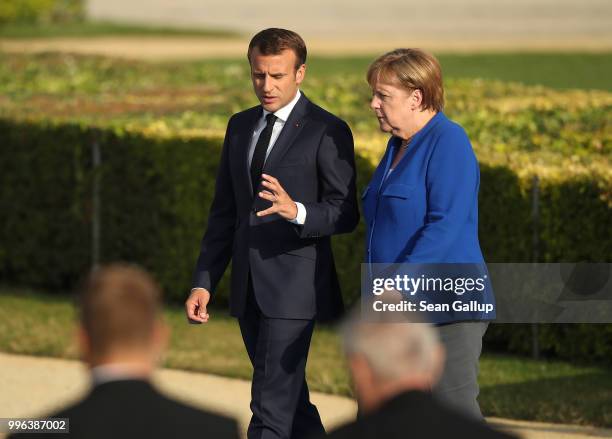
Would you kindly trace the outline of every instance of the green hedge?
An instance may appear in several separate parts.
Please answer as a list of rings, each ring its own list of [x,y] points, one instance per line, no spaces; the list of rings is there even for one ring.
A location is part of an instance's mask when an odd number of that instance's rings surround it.
[[[81,20],[84,16],[84,11],[83,0],[0,0],[0,25],[5,24],[43,24],[72,22]]]
[[[97,130],[75,125],[39,122],[31,123],[0,120],[0,135],[4,144],[1,150],[2,208],[4,214],[0,272],[4,278],[14,282],[60,289],[66,288],[90,261],[91,193],[92,179],[91,144],[97,141],[102,152],[101,180],[102,218],[102,259],[107,260],[126,259],[140,262],[155,272],[172,298],[183,297],[197,252],[213,190],[221,137],[154,137],[117,130]],[[541,178],[539,232],[541,260],[551,262],[574,261],[609,261],[612,254],[612,241],[608,238],[612,215],[608,198],[609,190],[597,177],[581,174],[574,176]],[[480,240],[487,262],[528,262],[533,260],[533,226],[531,216],[531,179],[519,176],[507,167],[481,163],[480,218]],[[363,230],[360,226],[356,233],[335,238],[335,247],[346,296],[349,301],[357,296],[359,289],[357,272],[363,251]],[[374,169],[371,160],[358,155],[358,187],[364,188]]]
[[[585,362],[612,365],[612,324],[538,324],[537,329],[537,337],[540,354],[544,357],[554,357],[564,359],[573,362]],[[520,324],[492,324],[488,329],[484,339],[485,346],[490,350],[504,351],[527,355],[532,354],[532,325]]]
[[[91,144],[97,142],[101,150],[102,164],[98,170],[100,174],[101,218],[101,262],[123,260],[138,262],[155,274],[164,287],[168,299],[181,301],[187,293],[213,193],[221,138],[179,139],[157,139],[134,134],[89,129],[76,125],[66,125],[18,123],[0,120],[0,136],[5,143],[0,151],[1,211],[5,212],[0,233],[0,275],[4,282],[39,287],[60,292],[72,288],[87,269],[91,260],[92,187],[94,172],[91,161]],[[362,249],[363,228],[356,233],[340,237],[336,246],[339,260],[338,269],[345,282],[347,297],[354,297],[359,288],[354,273],[358,270]],[[227,275],[220,287],[219,299],[223,304],[227,299]],[[366,165],[363,160],[359,160],[362,170]]]
[[[0,150],[0,209],[2,216],[0,262],[3,280],[26,285],[48,285],[55,289],[74,285],[75,278],[90,265],[90,249],[86,246],[89,236],[89,215],[88,211],[90,168],[86,153],[87,131],[77,127],[14,125],[2,121],[0,128],[2,143]]]
[[[7,282],[60,290],[73,287],[91,263],[92,181],[91,144],[96,141],[100,146],[103,164],[99,169],[101,184],[101,261],[125,260],[138,262],[154,272],[164,287],[169,298],[179,299],[185,296],[211,198],[218,153],[219,139],[177,140],[156,140],[140,136],[88,129],[77,125],[17,124],[1,121],[0,131],[3,142],[0,174],[3,221],[0,257],[2,278]]]
[[[3,213],[3,225],[0,231],[0,277],[7,283],[60,291],[72,288],[91,264],[92,183],[94,174],[91,158],[91,144],[96,141],[101,149],[102,165],[99,169],[101,185],[101,261],[127,260],[139,263],[154,273],[161,283],[169,300],[181,302],[187,293],[212,197],[222,138],[216,137],[155,137],[118,130],[91,129],[84,126],[46,122],[27,123],[0,119],[0,135],[3,145],[0,151],[0,208]],[[580,174],[574,177],[566,174],[561,180],[558,176],[543,177],[540,183],[541,199],[539,224],[542,261],[609,261],[612,254],[609,227],[612,222],[608,187],[597,178]],[[532,260],[531,180],[504,166],[486,164],[481,161],[480,222],[480,240],[487,262],[527,262]],[[563,357],[602,361],[609,357],[610,324],[602,333],[596,325],[579,326],[577,330],[568,325],[554,325],[540,333],[543,352]],[[359,293],[359,265],[362,259],[364,229],[361,223],[355,233],[334,238],[334,250],[346,302],[354,302]],[[488,344],[519,352],[527,352],[529,327],[525,325],[493,325],[487,337]],[[373,171],[372,159],[357,155],[359,189],[364,188]],[[218,303],[226,304],[229,275],[219,287]]]

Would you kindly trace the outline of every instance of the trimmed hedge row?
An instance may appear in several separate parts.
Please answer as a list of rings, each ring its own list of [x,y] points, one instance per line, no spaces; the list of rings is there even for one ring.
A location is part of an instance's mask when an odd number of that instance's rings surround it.
[[[71,288],[91,264],[92,185],[94,173],[91,161],[91,144],[96,141],[101,148],[102,165],[98,170],[101,181],[101,261],[125,260],[138,262],[156,274],[170,298],[178,299],[185,295],[212,193],[220,139],[178,140],[166,141],[94,130],[75,125],[31,124],[14,124],[1,121],[0,136],[3,140],[0,176],[2,194],[0,207],[3,213],[0,261],[3,279],[9,282],[60,290]]]
[[[91,264],[92,187],[94,172],[100,172],[101,190],[101,261],[127,260],[137,262],[153,272],[164,288],[167,299],[181,302],[186,295],[211,201],[222,139],[218,137],[153,137],[133,132],[93,129],[84,126],[46,122],[19,122],[0,119],[0,208],[3,218],[0,233],[0,275],[4,282],[61,291],[72,288]],[[610,186],[596,177],[579,174],[543,177],[540,183],[539,233],[541,259],[548,261],[610,261],[612,254],[609,226],[612,222],[609,196]],[[532,260],[531,180],[504,166],[486,164],[481,162],[480,219],[480,240],[487,262],[527,262]],[[541,344],[546,352],[563,357],[602,360],[609,359],[610,324],[604,332],[594,330],[586,339],[579,335],[590,329],[568,330],[569,325],[554,325],[542,332]],[[361,224],[355,233],[334,238],[334,249],[345,300],[352,303],[359,295],[359,265],[362,259],[364,230]],[[523,353],[529,328],[523,325],[494,325],[487,339],[491,346],[499,344]],[[358,188],[365,187],[373,171],[372,159],[358,154]],[[102,152],[102,166],[94,171],[91,159],[91,144],[97,142]],[[219,289],[218,302],[227,303],[227,274]]]
[[[612,365],[612,324],[538,324],[537,329],[537,336],[539,351],[542,356],[559,358],[572,362],[589,362],[601,364]],[[532,326],[523,324],[492,324],[485,333],[484,344],[487,349],[528,355],[532,354]]]
[[[41,24],[56,23],[62,23],[81,20],[84,16],[84,9],[83,0],[0,0],[0,24],[15,23]]]
[[[91,144],[97,141],[102,151],[102,257],[106,260],[124,259],[139,261],[156,272],[172,297],[183,297],[181,292],[170,293],[188,284],[188,276],[206,220],[206,211],[211,201],[221,138],[152,137],[118,130],[98,130],[76,125],[41,122],[31,123],[0,120],[0,135],[4,145],[1,150],[2,208],[4,220],[0,265],[3,278],[15,282],[61,289],[66,288],[90,261],[91,193],[92,179]],[[573,176],[546,176],[540,180],[539,235],[541,260],[549,262],[610,261],[612,254],[612,241],[608,235],[611,222],[610,184],[592,175],[578,173]],[[480,240],[487,262],[528,262],[533,260],[533,237],[531,180],[504,166],[486,164],[481,162],[480,217]],[[363,229],[356,233],[336,238],[335,246],[349,299],[359,291],[353,273],[361,260]],[[358,155],[358,187],[365,187],[373,170],[372,160]]]

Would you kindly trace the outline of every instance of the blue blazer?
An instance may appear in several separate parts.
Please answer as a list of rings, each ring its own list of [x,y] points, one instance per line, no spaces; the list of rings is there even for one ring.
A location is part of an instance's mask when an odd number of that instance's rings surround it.
[[[478,195],[480,176],[478,163],[466,133],[461,126],[448,119],[442,112],[438,112],[412,139],[405,154],[389,175],[389,169],[395,153],[401,142],[399,138],[391,137],[386,151],[369,184],[362,193],[363,212],[366,223],[366,260],[368,264],[383,263],[458,263],[481,264],[486,269],[478,238]],[[485,302],[493,303],[492,289],[488,287]],[[471,315],[477,319],[485,317],[480,315]]]
[[[385,178],[400,142],[400,138],[392,137],[389,141],[387,149],[370,182],[362,194],[364,216],[367,224],[366,260],[371,263],[475,263],[484,262],[478,239],[478,211],[479,167],[467,135],[462,127],[448,119],[442,112],[438,112],[413,138],[406,152],[394,170]]]

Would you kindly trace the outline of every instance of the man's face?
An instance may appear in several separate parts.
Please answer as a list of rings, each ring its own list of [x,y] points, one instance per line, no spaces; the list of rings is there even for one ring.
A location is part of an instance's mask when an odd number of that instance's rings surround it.
[[[304,78],[306,66],[303,64],[296,70],[295,66],[296,62],[296,55],[293,50],[287,49],[276,55],[263,55],[256,46],[251,53],[251,76],[255,93],[264,109],[270,112],[274,112],[288,104],[294,97],[301,83]]]

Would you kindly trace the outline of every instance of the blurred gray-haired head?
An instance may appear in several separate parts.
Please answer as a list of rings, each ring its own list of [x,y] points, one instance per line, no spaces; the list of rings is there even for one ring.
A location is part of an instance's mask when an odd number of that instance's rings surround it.
[[[374,376],[381,381],[394,381],[413,376],[421,376],[435,372],[441,367],[440,344],[436,330],[432,325],[425,323],[417,314],[409,316],[405,313],[391,312],[371,312],[363,316],[359,306],[350,313],[341,328],[344,347],[347,357],[361,356],[366,360]]]

